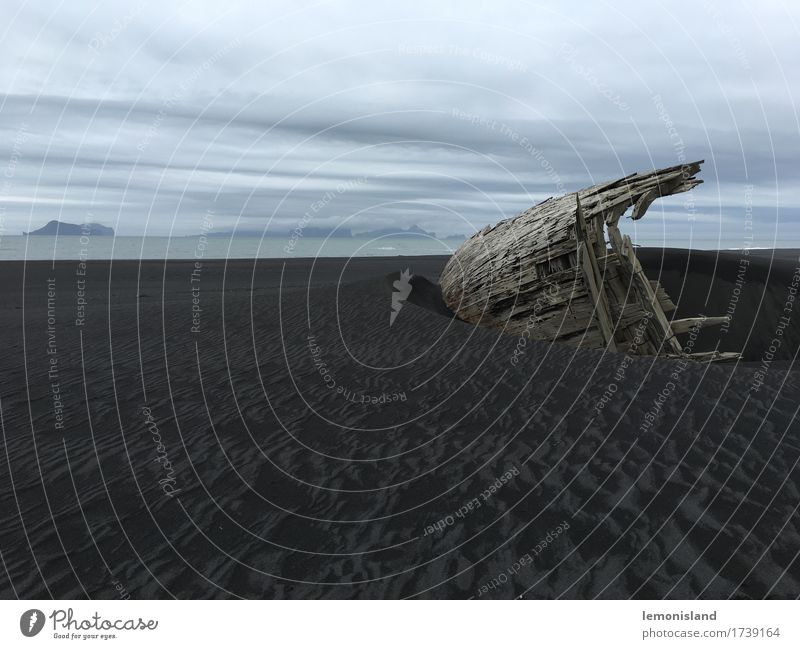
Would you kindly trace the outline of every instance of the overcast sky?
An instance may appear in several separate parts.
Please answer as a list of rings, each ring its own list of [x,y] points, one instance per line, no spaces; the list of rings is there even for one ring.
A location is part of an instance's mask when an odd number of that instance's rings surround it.
[[[800,126],[794,93],[800,92],[800,11],[796,2],[551,2],[235,2],[26,2],[5,1],[2,27],[0,193],[3,233],[13,236],[55,218],[73,222],[91,220],[115,227],[119,234],[194,234],[209,213],[216,231],[237,228],[285,232],[306,218],[309,226],[362,229],[416,224],[441,235],[469,232],[512,215],[545,198],[638,171],[704,158],[703,183],[692,192],[693,205],[682,195],[654,203],[645,220],[623,224],[637,242],[702,247],[746,245],[748,216],[755,222],[755,245],[800,246]]]

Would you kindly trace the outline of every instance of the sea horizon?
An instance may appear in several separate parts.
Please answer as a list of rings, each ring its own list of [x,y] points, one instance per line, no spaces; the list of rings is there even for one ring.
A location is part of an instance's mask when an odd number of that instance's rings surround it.
[[[372,238],[275,237],[245,236],[147,236],[7,235],[0,238],[0,261],[67,260],[73,259],[96,260],[168,259],[173,260],[225,258],[238,259],[261,258],[330,257],[359,257],[449,255],[460,245],[461,241],[435,239],[427,237],[403,237],[387,236]]]
[[[0,261],[85,260],[132,260],[249,259],[279,259],[325,257],[374,257],[450,255],[458,248],[462,240],[415,237],[384,236],[372,238],[354,236],[345,238],[253,236],[248,235],[204,237],[200,235],[154,236],[116,235],[112,236],[42,235],[5,235],[0,238]],[[695,241],[682,241],[660,242],[646,240],[636,244],[641,247],[731,251],[744,250],[795,250],[799,245],[755,245],[743,246],[732,240],[721,240],[717,242]]]

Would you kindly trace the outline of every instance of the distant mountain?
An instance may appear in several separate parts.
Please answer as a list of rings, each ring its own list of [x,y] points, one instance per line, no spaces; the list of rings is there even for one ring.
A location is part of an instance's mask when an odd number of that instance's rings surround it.
[[[294,230],[286,232],[280,232],[273,230],[264,231],[260,230],[236,229],[235,231],[228,230],[222,231],[209,232],[207,236],[212,237],[253,237],[278,238],[283,239],[294,236],[298,236]],[[338,228],[306,227],[299,229],[303,237],[310,238],[350,238],[353,236],[350,228]]]
[[[250,238],[254,237],[259,238],[263,236],[267,237],[271,236],[269,232],[265,233],[261,230],[253,230],[237,229],[236,231],[232,230],[210,231],[204,234],[210,238],[224,238],[239,237]],[[194,238],[198,235],[194,233],[190,234],[182,235],[188,238]]]
[[[310,238],[352,238],[352,231],[348,228],[337,228],[311,227],[306,227],[302,229],[302,236]],[[288,236],[292,236],[296,232],[290,231]]]
[[[361,238],[376,238],[389,235],[396,236],[426,236],[436,238],[435,233],[426,231],[416,225],[413,225],[408,228],[400,228],[392,227],[379,229],[365,232],[358,233],[354,236]]]
[[[39,235],[52,236],[78,236],[82,235],[99,236],[114,236],[114,229],[97,223],[88,223],[84,225],[61,222],[56,220],[52,220],[44,226],[34,231],[23,233],[24,235],[35,236]]]
[[[360,238],[376,238],[389,235],[397,237],[407,237],[425,236],[440,240],[445,240],[462,241],[466,239],[466,235],[460,234],[456,234],[439,237],[433,232],[427,231],[415,225],[406,228],[383,228],[376,230],[358,233],[353,236]]]
[[[284,232],[272,229],[266,231],[254,229],[243,229],[214,231],[208,232],[206,236],[222,238],[241,237],[259,237],[284,239],[315,238],[325,238],[338,239],[345,238],[372,239],[390,235],[396,237],[412,237],[425,236],[441,240],[464,241],[467,235],[457,234],[437,237],[435,233],[423,229],[415,225],[406,228],[389,227],[363,232],[354,232],[349,228],[335,228],[307,226]],[[197,235],[184,235],[190,237]]]

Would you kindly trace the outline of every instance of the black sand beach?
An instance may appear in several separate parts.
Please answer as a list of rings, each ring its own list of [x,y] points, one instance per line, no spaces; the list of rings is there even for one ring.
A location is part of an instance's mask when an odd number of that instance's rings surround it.
[[[800,591],[800,469],[800,373],[795,369],[800,340],[800,303],[789,300],[797,286],[798,251],[748,255],[694,251],[638,249],[650,278],[659,278],[683,314],[733,315],[728,330],[703,330],[692,349],[744,350],[740,363],[700,364],[581,350],[518,339],[449,318],[435,283],[447,258],[433,257],[179,262],[35,262],[1,263],[0,322],[5,342],[0,358],[2,433],[0,484],[0,596],[35,598],[289,598],[729,598],[796,597]],[[412,293],[390,327],[392,276],[407,268],[415,275]]]

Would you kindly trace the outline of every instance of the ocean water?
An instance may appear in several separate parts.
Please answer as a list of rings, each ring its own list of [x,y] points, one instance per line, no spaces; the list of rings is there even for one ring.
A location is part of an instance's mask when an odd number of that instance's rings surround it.
[[[375,239],[345,238],[299,238],[293,241],[288,238],[230,237],[193,237],[67,236],[3,236],[0,240],[0,260],[33,260],[110,259],[119,260],[142,259],[194,259],[319,257],[449,255],[462,242],[453,240],[442,241],[426,237],[402,237],[386,236]]]

